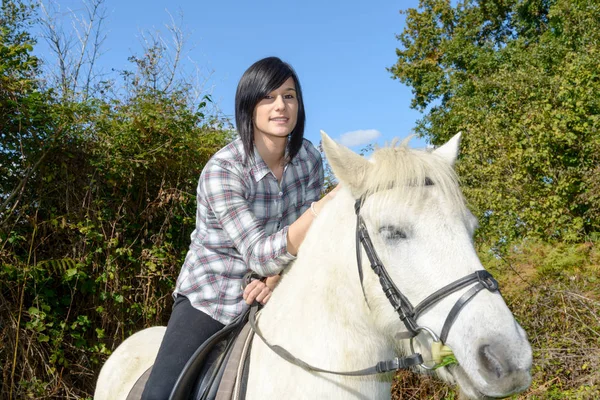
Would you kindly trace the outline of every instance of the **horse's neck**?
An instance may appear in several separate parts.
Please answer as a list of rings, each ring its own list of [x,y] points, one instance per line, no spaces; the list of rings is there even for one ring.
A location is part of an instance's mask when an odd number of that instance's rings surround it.
[[[334,199],[313,224],[304,241],[297,259],[292,267],[288,270],[275,291],[273,297],[261,316],[261,325],[265,324],[266,335],[273,338],[272,342],[286,346],[300,358],[305,354],[311,359],[310,353],[316,354],[320,351],[330,355],[339,352],[355,352],[352,357],[356,360],[345,359],[344,363],[348,366],[352,365],[363,367],[370,357],[378,358],[390,348],[385,341],[374,329],[359,282],[355,255],[353,201],[347,194],[340,194]]]
[[[354,243],[354,217],[352,213],[353,207],[349,196],[340,195],[340,198],[335,198],[331,203],[314,222],[304,241],[297,259],[294,264],[286,273],[285,284],[282,285],[283,292],[294,290],[305,294],[300,301],[292,296],[288,296],[290,305],[295,303],[302,308],[311,305],[321,312],[354,319],[364,319],[362,314],[368,311],[365,305],[356,295],[360,288],[357,272],[353,270],[356,263]]]

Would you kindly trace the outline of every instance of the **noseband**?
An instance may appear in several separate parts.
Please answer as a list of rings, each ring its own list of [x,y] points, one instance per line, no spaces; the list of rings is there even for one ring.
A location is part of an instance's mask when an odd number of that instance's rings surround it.
[[[378,277],[382,288],[387,298],[408,330],[408,338],[414,338],[419,332],[424,331],[428,332],[435,342],[445,343],[450,329],[461,310],[477,293],[484,289],[494,292],[499,291],[497,282],[487,270],[480,270],[459,279],[443,287],[427,297],[415,307],[397,287],[389,275],[376,252],[363,219],[360,214],[363,199],[358,199],[355,203],[355,212],[357,217],[356,230],[356,251],[359,276],[362,290],[368,305],[363,284],[363,275],[360,244],[364,248],[373,270]],[[475,284],[458,299],[446,318],[441,333],[439,337],[429,328],[419,326],[417,320],[422,313],[449,295],[472,284]]]

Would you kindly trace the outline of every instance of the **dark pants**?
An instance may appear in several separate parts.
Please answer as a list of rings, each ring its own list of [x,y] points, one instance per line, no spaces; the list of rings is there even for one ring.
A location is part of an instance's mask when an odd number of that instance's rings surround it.
[[[142,400],[167,400],[183,368],[189,359],[198,348],[202,344],[211,336],[225,326],[202,312],[192,307],[188,299],[184,296],[178,295],[176,300],[168,323],[166,332],[161,344],[156,360],[142,395]]]

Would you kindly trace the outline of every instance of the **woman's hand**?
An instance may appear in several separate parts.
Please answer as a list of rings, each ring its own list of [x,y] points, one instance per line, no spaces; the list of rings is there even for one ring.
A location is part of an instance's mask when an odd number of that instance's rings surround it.
[[[318,201],[314,203],[314,210],[318,216],[320,213],[325,204],[335,197],[337,193],[340,189],[342,184],[338,184],[337,186],[321,199]]]
[[[311,204],[311,208],[307,210],[293,223],[288,227],[287,244],[287,249],[290,254],[296,256],[306,234],[314,219],[318,216],[325,204],[335,197],[341,186],[339,183],[334,189],[321,199]]]
[[[247,304],[251,305],[256,301],[264,305],[270,299],[272,292],[276,286],[280,278],[279,274],[268,278],[264,282],[257,279],[250,282],[245,288],[243,293],[243,297]]]

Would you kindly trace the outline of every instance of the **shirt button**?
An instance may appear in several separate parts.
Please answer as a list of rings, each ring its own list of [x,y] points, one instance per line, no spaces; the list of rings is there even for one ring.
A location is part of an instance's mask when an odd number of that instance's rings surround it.
[[[277,194],[281,197],[283,196],[283,192],[281,191]]]

